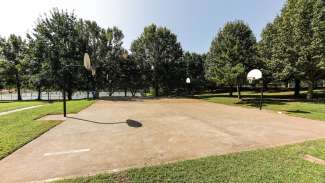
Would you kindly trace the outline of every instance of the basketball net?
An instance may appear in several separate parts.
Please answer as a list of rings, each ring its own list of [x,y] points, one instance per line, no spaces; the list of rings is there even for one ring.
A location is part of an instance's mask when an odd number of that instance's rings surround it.
[[[252,84],[254,82],[255,78],[253,76],[252,78],[248,78],[249,85],[250,84]]]

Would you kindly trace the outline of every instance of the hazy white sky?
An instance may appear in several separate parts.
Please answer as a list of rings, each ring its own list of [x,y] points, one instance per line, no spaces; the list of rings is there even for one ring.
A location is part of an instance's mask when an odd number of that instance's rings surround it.
[[[184,50],[193,51],[201,53],[207,51],[213,38],[218,30],[222,27],[225,22],[238,19],[243,20],[249,24],[257,37],[265,25],[272,20],[279,12],[285,0],[1,0],[0,21],[1,25],[0,30],[0,36],[7,36],[12,33],[18,34],[23,36],[32,29],[38,17],[55,7],[72,11],[80,18],[98,21],[99,25],[105,28],[115,26],[119,27],[125,35],[124,46],[128,49],[130,44],[143,30],[144,26],[153,23],[167,27],[177,34]]]

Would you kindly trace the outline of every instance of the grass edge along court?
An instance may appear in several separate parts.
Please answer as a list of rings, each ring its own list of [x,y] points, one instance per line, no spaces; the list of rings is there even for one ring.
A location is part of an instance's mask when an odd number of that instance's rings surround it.
[[[300,98],[294,98],[291,92],[265,92],[264,94],[263,109],[269,110],[286,114],[298,117],[308,118],[309,119],[325,121],[325,103],[322,101],[316,101],[318,100],[312,101],[303,100]],[[253,107],[255,108],[259,106],[259,93],[253,92],[242,92],[243,97],[240,101],[236,95],[230,97],[228,93],[219,93],[215,94],[209,93],[197,95],[196,94],[195,98],[202,99],[210,102],[228,105],[243,107]],[[321,94],[324,91],[317,91]]]
[[[73,179],[58,180],[56,183],[79,183],[92,182],[96,183],[103,182],[135,182],[137,183],[150,181],[151,182],[310,182],[325,182],[325,166],[314,164],[303,159],[306,154],[325,159],[325,154],[323,153],[325,149],[325,139],[277,147],[241,152],[217,156],[212,156],[198,159],[182,161],[162,165],[139,168],[135,168],[115,173],[107,173],[86,177],[81,177]]]
[[[49,114],[62,114],[62,102],[56,102],[54,103],[45,105],[38,108],[17,112],[10,114],[1,116],[0,119],[0,159],[2,159],[21,147],[38,137],[50,129],[61,123],[61,121],[37,121],[39,118]],[[76,113],[87,107],[91,105],[95,101],[81,100],[77,100],[73,101],[70,101],[67,103],[68,107],[68,113]]]

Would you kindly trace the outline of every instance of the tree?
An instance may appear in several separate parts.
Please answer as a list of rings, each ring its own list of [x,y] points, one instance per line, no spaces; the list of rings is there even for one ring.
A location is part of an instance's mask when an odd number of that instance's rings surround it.
[[[104,68],[102,66],[105,61],[105,57],[107,53],[107,41],[105,29],[101,28],[95,21],[87,21],[89,20],[84,21],[80,19],[78,23],[78,28],[80,38],[81,46],[81,50],[80,54],[89,53],[92,64],[92,68],[96,70],[96,75],[92,76],[90,74],[92,73],[85,71],[83,72],[82,77],[84,89],[88,91],[92,88],[94,92],[93,97],[97,99],[98,95],[97,89],[102,89],[103,83],[103,76],[102,72]]]
[[[203,88],[206,86],[204,86],[206,82],[205,77],[204,64],[205,58],[206,60],[206,55],[202,55],[195,53],[185,52],[183,57],[182,59],[184,62],[185,70],[186,68],[185,73],[183,77],[183,82],[185,82],[185,78],[189,77],[191,80],[191,87],[192,89],[196,89],[198,90]],[[183,68],[178,68],[181,69]]]
[[[144,28],[143,32],[137,40],[133,41],[131,46],[132,56],[137,60],[142,60],[152,67],[153,71],[152,75],[155,91],[155,95],[158,96],[160,87],[162,88],[165,94],[169,94],[169,93],[174,87],[174,81],[177,81],[177,78],[171,76],[177,74],[173,68],[178,60],[179,61],[183,54],[182,49],[180,44],[177,40],[177,36],[165,27],[158,27],[153,24]]]
[[[22,80],[23,74],[25,70],[24,56],[26,49],[26,44],[24,40],[19,36],[17,36],[13,34],[11,34],[7,40],[2,45],[1,53],[4,58],[4,63],[2,64],[4,68],[3,71],[6,78],[7,83],[11,83],[15,85],[17,90],[17,98],[19,101],[22,100],[21,95]]]
[[[258,44],[257,48],[258,52],[259,66],[263,74],[263,82],[266,87],[268,83],[274,80],[273,73],[277,72],[277,67],[274,66],[272,61],[273,57],[273,48],[275,44],[276,33],[277,35],[276,29],[273,24],[269,23],[263,30],[261,34],[261,39]]]
[[[38,91],[38,95],[37,99],[41,101],[41,92],[43,88],[45,88],[49,89],[51,84],[51,76],[50,78],[48,74],[48,70],[47,59],[46,54],[48,50],[46,50],[46,44],[44,40],[40,37],[34,38],[27,34],[28,42],[28,47],[26,52],[27,68],[27,72],[29,80],[30,88],[35,89]]]
[[[206,64],[206,75],[208,79],[227,86],[231,88],[230,95],[232,95],[232,90],[233,86],[237,86],[238,98],[241,98],[240,89],[241,85],[244,81],[246,73],[251,69],[257,66],[256,59],[256,39],[253,33],[249,27],[242,21],[227,22],[223,29],[219,31],[216,37],[212,42],[210,49],[207,55]]]
[[[77,19],[75,15],[66,11],[61,11],[57,9],[53,9],[50,14],[40,18],[38,22],[33,31],[33,36],[37,39],[44,40],[46,48],[46,60],[48,63],[48,75],[53,83],[53,86],[57,89],[63,90],[67,91],[68,95],[68,99],[71,99],[74,91],[78,88],[80,75],[80,68],[74,66],[82,65],[83,54],[80,53],[82,45],[79,42],[80,38],[78,29],[77,24]]]
[[[277,68],[276,77],[280,78],[283,80],[295,79],[296,83],[298,87],[301,79],[308,83],[308,91],[307,98],[311,100],[314,84],[317,80],[324,77],[324,54],[322,50],[324,50],[324,42],[325,38],[324,36],[325,28],[324,24],[325,20],[324,1],[320,0],[311,0],[307,1],[303,0],[289,0],[282,10],[281,14],[277,20],[276,18],[276,27],[277,31],[275,44],[273,50],[273,61]],[[295,94],[297,94],[297,86]]]
[[[2,53],[2,50],[5,42],[5,38],[4,40],[1,36],[0,39],[0,89],[1,89],[5,88],[6,84],[5,75],[5,62],[3,57],[1,53]]]
[[[295,42],[298,55],[297,65],[297,69],[303,73],[303,79],[307,81],[308,85],[307,99],[311,99],[313,96],[313,89],[316,81],[324,77],[325,68],[324,61],[325,57],[324,53],[325,47],[325,2],[322,0],[313,0],[307,1],[301,0],[296,3],[296,15],[293,19],[294,30],[293,39]]]
[[[144,89],[149,87],[149,82],[146,81],[146,77],[148,69],[146,66],[143,62],[139,62],[132,57],[132,55],[128,56],[126,53],[121,59],[119,63],[120,63],[120,88],[125,90],[125,96],[128,89],[134,97],[139,89]]]
[[[107,28],[105,35],[107,40],[106,48],[105,49],[107,52],[103,63],[102,68],[104,68],[102,75],[106,78],[101,79],[107,83],[108,84],[102,85],[107,87],[109,91],[110,95],[112,95],[117,89],[121,88],[121,79],[122,75],[121,66],[121,62],[125,60],[127,57],[127,51],[122,47],[124,35],[122,31],[116,27],[112,27],[114,28]]]

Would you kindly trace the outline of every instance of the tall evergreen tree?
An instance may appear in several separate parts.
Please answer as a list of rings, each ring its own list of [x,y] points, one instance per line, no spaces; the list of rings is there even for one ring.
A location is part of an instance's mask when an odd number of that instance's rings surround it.
[[[241,98],[240,91],[240,87],[243,82],[245,78],[245,74],[251,69],[257,66],[256,59],[256,39],[253,33],[249,27],[242,21],[227,22],[223,29],[219,31],[216,37],[212,42],[210,49],[207,55],[206,64],[206,72],[207,78],[220,84],[227,86],[231,88],[230,94],[232,95],[232,88],[236,85],[238,93],[238,98]]]

